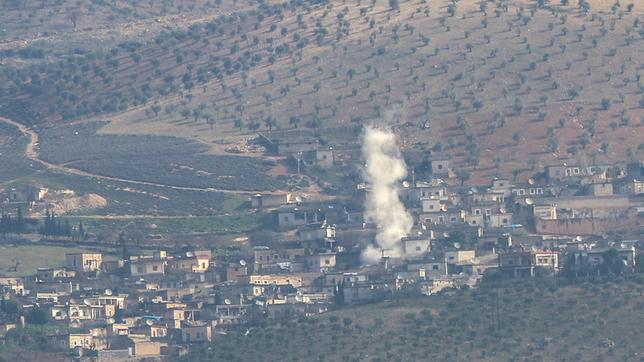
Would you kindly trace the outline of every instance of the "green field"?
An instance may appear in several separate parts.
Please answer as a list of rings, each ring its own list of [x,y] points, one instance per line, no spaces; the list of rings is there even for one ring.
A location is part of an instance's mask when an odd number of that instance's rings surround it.
[[[261,226],[263,214],[250,214],[228,215],[162,217],[137,217],[118,219],[83,217],[64,217],[75,225],[81,221],[88,232],[94,234],[123,231],[127,235],[138,235],[142,237],[146,235],[165,234],[179,235],[184,234],[229,234],[246,232]]]
[[[281,361],[491,361],[639,361],[644,349],[644,298],[644,279],[639,276],[628,280],[610,281],[597,281],[568,286],[557,286],[551,281],[523,280],[497,288],[487,287],[420,299],[392,301],[344,309],[297,321],[252,328],[246,336],[246,328],[224,335],[217,335],[211,347],[194,350],[184,361],[272,361],[277,355]]]
[[[16,128],[0,123],[0,186],[11,187],[19,187],[32,184],[42,184],[51,189],[71,189],[80,195],[94,193],[108,199],[107,208],[85,211],[97,215],[105,214],[152,215],[209,215],[225,213],[237,210],[241,205],[247,201],[247,197],[240,195],[177,189],[105,180],[51,171],[39,163],[27,159],[24,155],[26,140]],[[70,160],[73,155],[91,155],[96,156],[100,149],[87,147],[87,143],[68,142],[67,147],[59,129],[55,131],[51,130],[54,135],[55,142],[46,142],[45,147],[60,147],[52,150],[49,156],[63,161]],[[117,143],[111,146],[105,143],[97,143],[112,156],[119,151],[110,151]],[[188,141],[173,139],[176,147],[192,147]],[[170,141],[163,143],[163,147],[170,147],[173,143]],[[95,127],[80,127],[81,130],[95,130]],[[177,153],[190,160],[190,156],[186,156],[185,151]],[[132,148],[135,142],[126,143]],[[157,172],[151,176],[161,177]],[[158,138],[168,140],[168,136]],[[127,170],[133,171],[131,165]],[[138,173],[134,177],[141,177]]]
[[[0,275],[7,276],[25,276],[35,274],[37,268],[44,267],[59,267],[64,265],[65,254],[87,251],[89,250],[85,248],[42,245],[21,245],[13,246],[6,243],[0,244]],[[14,267],[16,262],[19,262],[16,273],[8,270]]]
[[[41,157],[50,162],[86,171],[94,174],[180,187],[208,188],[242,190],[274,190],[285,186],[284,182],[265,174],[274,163],[250,157],[223,155],[219,156],[211,155],[207,146],[180,138],[163,136],[136,136],[96,135],[97,130],[105,124],[97,121],[96,123],[50,128],[41,133]]]

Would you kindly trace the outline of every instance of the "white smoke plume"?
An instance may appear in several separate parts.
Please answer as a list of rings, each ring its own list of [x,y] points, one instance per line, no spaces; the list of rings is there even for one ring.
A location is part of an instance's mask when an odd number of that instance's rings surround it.
[[[377,263],[381,256],[381,250],[384,249],[387,256],[402,256],[402,251],[400,239],[409,234],[413,226],[413,219],[400,200],[399,193],[399,183],[407,174],[407,169],[396,142],[396,137],[392,131],[368,126],[365,130],[362,148],[362,152],[366,162],[365,175],[366,181],[370,183],[371,189],[367,197],[365,208],[365,219],[374,221],[377,225],[376,245],[370,245],[362,252],[362,260],[369,264]]]

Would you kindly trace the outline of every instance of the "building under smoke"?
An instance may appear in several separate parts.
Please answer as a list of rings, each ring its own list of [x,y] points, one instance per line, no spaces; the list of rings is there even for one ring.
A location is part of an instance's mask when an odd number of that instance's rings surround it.
[[[396,142],[396,136],[392,131],[374,127],[366,127],[363,138],[362,152],[366,162],[364,173],[365,179],[371,186],[367,196],[365,207],[365,219],[374,222],[377,228],[377,234],[375,240],[375,245],[370,245],[362,252],[362,258],[365,263],[372,264],[378,262],[384,250],[388,256],[399,257],[404,256],[404,251],[402,246],[401,239],[409,234],[413,226],[413,218],[407,211],[400,199],[400,184],[407,174],[407,169]]]

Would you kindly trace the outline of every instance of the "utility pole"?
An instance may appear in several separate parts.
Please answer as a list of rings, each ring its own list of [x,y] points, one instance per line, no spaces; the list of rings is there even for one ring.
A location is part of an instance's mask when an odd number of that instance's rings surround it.
[[[300,164],[302,156],[302,152],[298,152],[297,163],[297,172],[299,176],[300,173]]]
[[[497,328],[497,332],[500,333],[501,328],[500,309],[499,293],[499,289],[497,287],[496,289],[496,316]]]

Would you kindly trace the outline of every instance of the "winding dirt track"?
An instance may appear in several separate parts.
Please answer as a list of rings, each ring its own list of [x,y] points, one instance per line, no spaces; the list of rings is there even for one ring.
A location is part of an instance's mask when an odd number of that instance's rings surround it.
[[[255,194],[258,193],[269,194],[274,193],[264,190],[232,190],[212,188],[200,188],[169,185],[143,181],[134,180],[96,174],[63,165],[51,163],[40,158],[38,149],[39,137],[37,132],[20,123],[4,117],[0,117],[0,122],[13,126],[19,129],[22,134],[30,139],[25,150],[25,156],[33,161],[41,164],[51,170],[78,176],[126,183],[135,185],[150,186],[182,191],[213,192],[228,194],[243,195]]]

